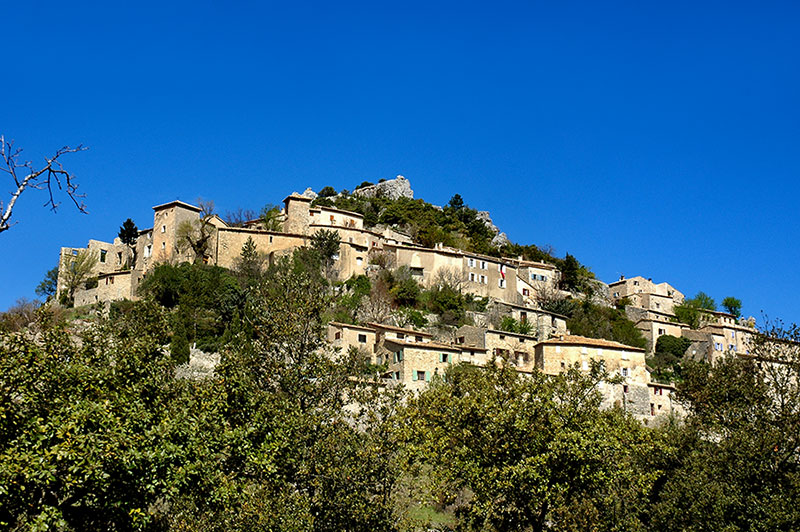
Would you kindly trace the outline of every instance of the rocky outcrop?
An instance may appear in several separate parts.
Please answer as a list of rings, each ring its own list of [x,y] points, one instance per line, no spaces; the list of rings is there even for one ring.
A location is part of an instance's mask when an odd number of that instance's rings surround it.
[[[500,231],[498,227],[493,222],[488,211],[478,211],[477,218],[483,222],[486,226],[494,235],[491,241],[491,245],[495,247],[501,247],[507,244],[510,244],[510,241],[505,233]]]
[[[368,198],[379,197],[387,198],[392,200],[396,200],[403,197],[413,199],[413,191],[408,180],[400,174],[395,179],[387,180],[374,185],[368,186],[355,190],[353,194]]]
[[[304,197],[309,198],[313,200],[317,198],[318,195],[309,187],[301,194]]]
[[[491,241],[491,245],[495,247],[502,247],[511,243],[507,236],[504,232],[499,232],[501,233],[496,234]]]

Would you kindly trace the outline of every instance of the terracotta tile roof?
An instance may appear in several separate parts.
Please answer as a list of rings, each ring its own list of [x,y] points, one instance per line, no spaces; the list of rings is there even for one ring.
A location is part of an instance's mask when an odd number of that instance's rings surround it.
[[[363,326],[332,321],[328,323],[331,326],[341,328],[346,328],[363,330],[371,332],[377,332],[371,327]]]
[[[396,327],[384,324],[372,322],[367,323],[367,325],[373,328],[394,331],[398,332],[407,333],[410,335],[415,335],[428,337],[432,337],[432,334],[420,331],[415,330]]]
[[[402,340],[390,339],[386,339],[384,343],[389,343],[406,347],[424,350],[428,349],[439,350],[444,350],[456,352],[460,352],[461,348],[452,345],[435,342],[429,342],[425,343],[421,342],[406,342]]]
[[[619,349],[638,351],[644,352],[644,349],[635,347],[612,341],[603,339],[590,338],[574,335],[564,335],[541,342],[536,345],[573,345],[586,346],[601,347]]]
[[[154,210],[162,209],[173,205],[178,206],[192,210],[197,212],[201,212],[201,209],[198,207],[179,200],[175,200],[173,201],[158,205],[153,207]]]

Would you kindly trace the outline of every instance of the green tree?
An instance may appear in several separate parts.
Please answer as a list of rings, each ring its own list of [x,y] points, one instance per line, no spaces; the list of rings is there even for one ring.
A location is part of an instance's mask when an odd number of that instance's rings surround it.
[[[690,339],[668,335],[663,335],[658,337],[655,347],[654,357],[648,359],[648,364],[653,370],[652,375],[654,379],[663,382],[668,383],[682,380],[682,366],[685,353],[692,343]]]
[[[330,275],[331,269],[335,258],[340,252],[341,237],[337,231],[323,229],[318,231],[311,236],[311,248],[317,252],[321,259],[326,275]]]
[[[463,199],[460,194],[455,194],[450,200],[447,206],[453,209],[458,210],[464,208],[464,203]]]
[[[264,264],[264,257],[256,250],[256,245],[252,237],[249,236],[242,248],[240,255],[236,260],[235,265],[235,270],[239,277],[241,284],[246,285],[255,282],[260,278]]]
[[[723,308],[730,314],[731,314],[738,319],[741,315],[742,300],[733,297],[725,297],[722,303]]]
[[[796,503],[800,494],[800,408],[800,347],[798,329],[794,326],[787,330],[777,328],[756,337],[748,358],[726,356],[712,366],[702,363],[686,364],[684,382],[679,388],[678,399],[689,404],[690,414],[677,436],[676,460],[661,489],[654,493],[653,530],[713,530],[750,531],[796,530],[800,521],[800,508]]]
[[[678,321],[688,325],[693,329],[699,328],[702,324],[704,316],[708,314],[706,311],[716,311],[716,305],[715,300],[700,290],[694,298],[688,299],[681,304],[674,307],[673,311]]]
[[[451,368],[444,379],[434,379],[429,388],[411,400],[403,415],[407,447],[417,461],[430,467],[435,492],[444,494],[444,504],[461,501],[456,511],[459,530],[529,531],[562,530],[641,530],[641,514],[647,509],[646,497],[653,479],[636,465],[636,456],[649,446],[647,430],[619,410],[600,411],[600,397],[595,386],[608,375],[596,364],[589,375],[573,369],[556,377],[536,373],[523,378],[511,368],[491,365],[479,370],[465,366]]]
[[[265,229],[269,231],[279,232],[282,231],[282,226],[281,211],[279,207],[271,204],[268,204],[262,208],[260,216],[261,221]]]
[[[561,272],[560,287],[565,290],[574,291],[578,291],[581,287],[580,264],[575,257],[567,253],[561,268]]]
[[[628,319],[625,313],[618,309],[596,305],[587,300],[576,304],[567,322],[567,327],[573,334],[595,338],[602,338],[641,348],[645,348],[647,344],[646,340],[632,321]]]
[[[120,228],[118,234],[121,242],[127,246],[130,252],[131,258],[128,264],[131,268],[135,268],[137,256],[136,245],[139,233],[138,229],[134,222],[129,218],[127,218]]]
[[[336,191],[333,187],[329,186],[324,186],[318,193],[318,197],[324,198],[329,197],[336,196],[337,192]]]
[[[55,267],[47,271],[44,278],[36,288],[35,293],[41,297],[45,297],[49,300],[56,295],[58,282],[59,269],[56,265]]]
[[[74,298],[75,291],[90,278],[91,274],[98,262],[98,258],[97,254],[87,248],[78,252],[70,261],[68,266],[64,269],[63,276],[67,299],[70,305]]]

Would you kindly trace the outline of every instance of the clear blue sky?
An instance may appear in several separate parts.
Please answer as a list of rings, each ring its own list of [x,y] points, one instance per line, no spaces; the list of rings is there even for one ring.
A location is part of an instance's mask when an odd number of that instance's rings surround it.
[[[456,192],[475,208],[490,211],[497,225],[519,243],[551,244],[559,254],[572,253],[606,282],[638,274],[669,282],[689,296],[703,289],[719,302],[729,294],[743,299],[745,314],[800,321],[797,199],[800,187],[800,6],[795,2],[405,2],[401,3],[215,2],[30,2],[13,2],[3,8],[4,72],[0,104],[0,131],[17,142],[35,162],[61,145],[83,143],[91,150],[63,160],[79,177],[91,214],[81,216],[65,202],[56,215],[44,210],[42,193],[26,192],[15,211],[16,226],[0,236],[0,310],[33,293],[46,271],[56,263],[60,246],[85,246],[89,238],[112,239],[124,219],[131,216],[141,229],[152,226],[152,206],[176,198],[192,202],[199,196],[215,200],[219,211],[280,202],[290,191],[331,185],[338,189],[401,174],[410,179],[417,196],[442,205]],[[8,183],[0,181],[0,194],[10,193]]]

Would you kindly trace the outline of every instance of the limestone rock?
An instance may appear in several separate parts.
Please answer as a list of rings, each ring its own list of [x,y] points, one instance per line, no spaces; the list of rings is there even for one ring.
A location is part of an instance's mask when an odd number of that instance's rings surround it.
[[[309,187],[302,193],[303,198],[304,197],[309,198],[313,200],[317,198],[318,195]]]
[[[510,240],[506,237],[508,236],[503,232],[499,232],[499,233],[495,235],[491,241],[491,245],[495,247],[501,247],[505,245],[510,244]]]
[[[392,200],[396,200],[402,197],[413,199],[413,191],[408,180],[400,174],[395,179],[387,180],[371,186],[364,187],[354,191],[352,194],[370,198],[377,197],[384,197]]]
[[[477,218],[481,220],[492,232],[492,233],[496,235],[500,233],[499,229],[493,222],[488,211],[478,211]]]

